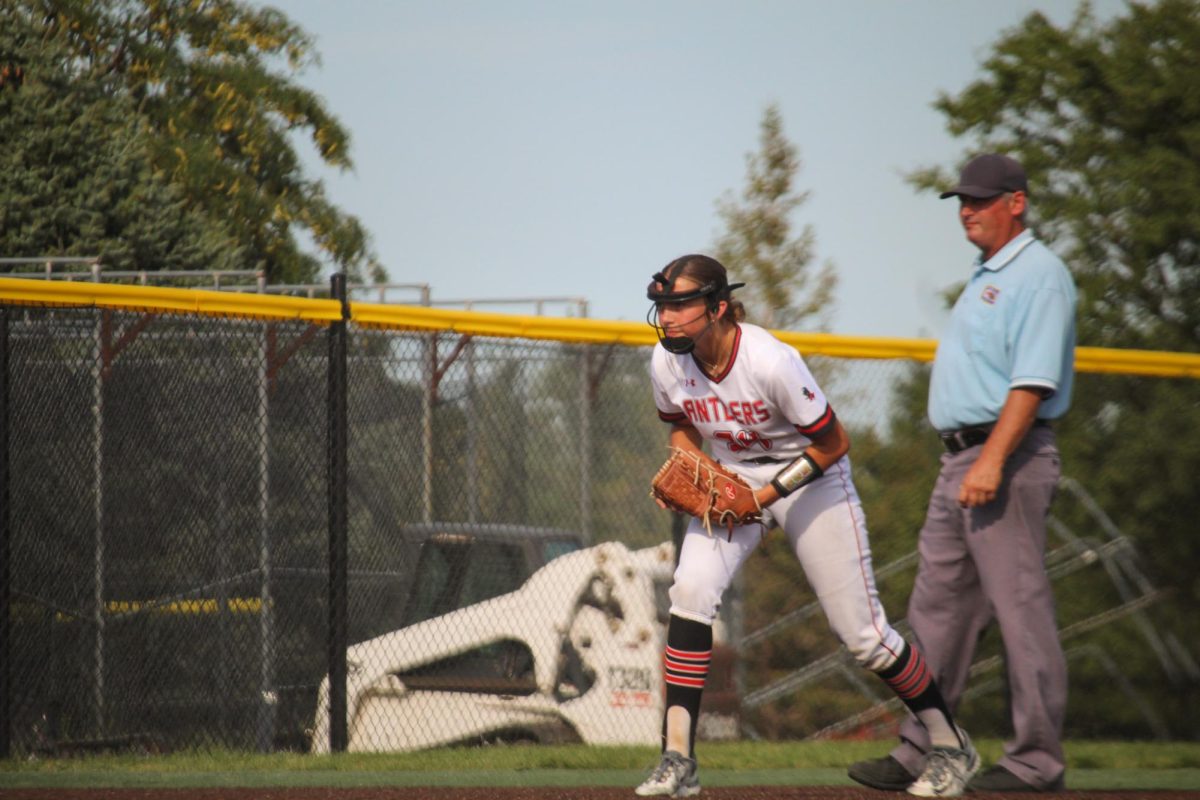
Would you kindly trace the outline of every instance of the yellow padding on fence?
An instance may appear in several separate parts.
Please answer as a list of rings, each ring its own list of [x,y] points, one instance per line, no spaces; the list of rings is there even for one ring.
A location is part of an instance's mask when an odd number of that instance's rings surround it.
[[[1087,347],[1077,347],[1076,352],[1076,371],[1167,377],[1179,377],[1200,378],[1200,354]]]
[[[331,322],[340,319],[340,304],[333,300],[129,285],[0,278],[0,301],[42,305],[92,306],[140,311],[160,311]],[[521,315],[356,302],[350,304],[352,321],[360,325],[395,329],[605,345],[650,346],[656,342],[655,333],[646,323]],[[937,348],[935,340],[856,336],[775,331],[778,337],[807,355],[862,359],[900,359],[931,362]],[[1200,378],[1200,354],[1082,347],[1076,349],[1076,371],[1168,377]]]
[[[342,317],[338,301],[277,296],[264,294],[73,281],[52,281],[37,279],[0,278],[0,300],[37,305],[84,306],[148,312],[167,311],[227,316],[286,319],[303,319],[316,322],[336,321]]]
[[[356,323],[395,329],[454,332],[465,335],[526,338],[578,343],[650,346],[657,342],[653,329],[643,322],[633,322],[543,317],[377,304],[352,303],[351,317]],[[938,342],[928,339],[848,336],[835,334],[774,331],[775,335],[807,355],[862,359],[901,359],[928,362],[934,358]],[[1076,349],[1076,371],[1085,372],[1200,378],[1200,354],[1081,347]]]
[[[807,333],[775,331],[776,336],[805,355],[818,355],[845,358],[902,359],[922,361],[932,361],[936,348],[936,341],[920,339],[849,336],[821,333]]]
[[[653,345],[657,340],[652,329],[644,323],[505,314],[488,312],[436,309],[418,306],[403,306],[355,302],[351,306],[351,318],[355,323],[397,329],[432,331],[445,331],[472,335],[552,340],[572,343],[613,344],[632,346]]]
[[[576,343],[653,346],[657,341],[654,330],[644,322],[634,322],[544,317],[378,304],[354,303],[351,307],[351,318],[355,323],[391,328],[432,331],[451,331],[459,334],[549,340]],[[931,360],[937,343],[928,340],[845,336],[830,334],[775,331],[778,337],[806,354],[851,358],[897,358]]]

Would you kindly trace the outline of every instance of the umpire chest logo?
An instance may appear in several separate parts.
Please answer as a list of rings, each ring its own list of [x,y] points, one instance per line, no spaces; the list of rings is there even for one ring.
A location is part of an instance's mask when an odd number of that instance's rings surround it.
[[[1000,289],[993,285],[988,284],[984,287],[980,296],[984,303],[991,305],[995,303],[1000,293]]]

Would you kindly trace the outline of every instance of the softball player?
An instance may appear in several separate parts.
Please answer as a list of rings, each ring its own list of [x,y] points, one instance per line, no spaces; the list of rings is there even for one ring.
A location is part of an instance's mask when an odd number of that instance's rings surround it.
[[[778,524],[785,532],[835,634],[862,666],[877,673],[910,709],[929,735],[931,743],[920,776],[907,790],[919,796],[958,796],[980,763],[967,734],[956,725],[920,653],[889,626],[875,586],[864,515],[851,476],[848,436],[800,355],[762,328],[742,322],[744,310],[730,292],[744,284],[729,285],[725,268],[712,257],[687,254],[654,275],[646,294],[654,304],[647,317],[660,337],[650,364],[654,396],[660,419],[670,424],[669,445],[698,451],[707,440],[715,459],[747,479],[763,508],[766,529]],[[664,663],[666,694],[661,762],[635,792],[641,796],[692,796],[700,791],[694,748],[699,709],[712,649],[712,628],[725,590],[762,537],[763,528],[756,524],[708,533],[700,520],[692,519],[684,537],[670,594],[671,604]]]

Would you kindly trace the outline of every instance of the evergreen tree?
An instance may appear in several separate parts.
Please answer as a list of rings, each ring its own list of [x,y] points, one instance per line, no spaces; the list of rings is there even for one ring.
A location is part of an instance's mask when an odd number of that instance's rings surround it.
[[[53,255],[99,256],[106,268],[134,270],[234,268],[244,266],[245,252],[230,229],[188,203],[181,190],[152,170],[149,157],[150,138],[129,97],[112,92],[109,78],[69,74],[70,55],[57,36],[42,38],[27,16],[16,14],[0,32],[0,53],[8,53],[20,70],[22,81],[0,92],[0,223],[0,249],[8,258]]]
[[[154,177],[174,187],[183,206],[231,232],[241,246],[240,266],[265,269],[271,281],[308,281],[315,278],[321,264],[297,245],[296,232],[303,231],[339,266],[357,277],[381,276],[368,249],[367,235],[357,220],[336,208],[325,196],[323,185],[304,175],[291,136],[305,131],[326,163],[347,169],[349,137],[316,95],[294,84],[289,77],[317,58],[307,35],[278,11],[234,0],[6,0],[6,31],[13,21],[23,29],[20,36],[9,35],[9,51],[24,68],[26,86],[39,81],[46,89],[41,101],[53,104],[80,84],[88,84],[123,102],[120,113],[140,122],[141,153]],[[52,71],[59,77],[51,81],[37,73]]]
[[[760,125],[760,146],[758,152],[747,155],[747,179],[739,201],[726,194],[718,203],[719,213],[727,227],[717,242],[716,256],[735,277],[748,283],[739,293],[753,321],[768,328],[795,329],[829,324],[837,280],[833,267],[827,263],[815,272],[813,266],[815,235],[810,225],[804,225],[798,236],[792,237],[792,213],[807,200],[808,192],[795,192],[793,186],[800,164],[797,149],[784,135],[782,117],[777,106],[771,105],[765,110]]]

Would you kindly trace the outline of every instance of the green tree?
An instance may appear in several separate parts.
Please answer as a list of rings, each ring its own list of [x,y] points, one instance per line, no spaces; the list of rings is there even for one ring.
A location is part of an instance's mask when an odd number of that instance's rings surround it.
[[[20,65],[23,80],[0,91],[0,181],[0,247],[7,256],[99,255],[109,268],[139,270],[238,267],[246,254],[231,229],[188,203],[181,189],[153,171],[149,160],[150,138],[146,124],[136,115],[129,97],[113,93],[108,78],[68,74],[69,52],[54,36],[33,47],[27,45],[40,35],[27,16],[15,14],[0,32],[0,50]]]
[[[770,105],[761,119],[759,151],[747,155],[747,179],[740,197],[736,199],[727,192],[718,203],[718,211],[727,228],[717,242],[716,255],[738,279],[748,283],[739,293],[753,319],[768,328],[799,329],[808,326],[824,327],[829,322],[837,280],[832,264],[827,263],[814,272],[815,232],[806,224],[797,236],[792,236],[792,213],[807,200],[808,193],[794,191],[794,182],[801,165],[797,149],[784,135],[782,117],[777,105]]]
[[[1100,24],[1085,3],[1069,26],[1060,29],[1038,12],[998,40],[983,65],[984,76],[957,95],[942,94],[935,104],[953,134],[976,139],[976,149],[1008,152],[1023,162],[1031,180],[1031,217],[1040,236],[1052,242],[1074,271],[1081,293],[1080,339],[1082,344],[1194,351],[1200,348],[1200,135],[1200,9],[1196,0],[1164,0],[1129,4],[1128,13]],[[927,170],[913,176],[917,184],[930,188],[948,183],[946,171]]]
[[[320,269],[318,259],[301,248],[295,235],[302,231],[341,268],[360,278],[382,274],[369,253],[367,234],[356,219],[340,211],[326,197],[322,183],[305,176],[293,143],[296,133],[307,134],[325,162],[344,169],[350,167],[348,134],[325,108],[320,98],[294,83],[291,77],[317,59],[309,37],[278,11],[233,0],[6,0],[6,19],[20,20],[31,31],[11,48],[18,63],[25,62],[25,84],[41,81],[48,89],[48,103],[82,83],[93,83],[128,103],[123,111],[140,122],[150,171],[177,189],[184,204],[217,225],[229,228],[243,249],[242,266],[264,268],[271,281],[301,281],[314,279]],[[45,81],[32,66],[49,54],[67,81]]]

